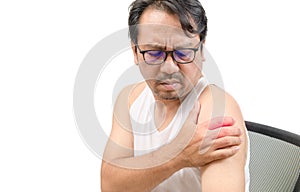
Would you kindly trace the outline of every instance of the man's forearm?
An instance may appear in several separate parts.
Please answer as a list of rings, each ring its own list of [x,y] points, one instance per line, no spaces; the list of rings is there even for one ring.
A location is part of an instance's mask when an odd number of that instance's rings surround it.
[[[186,146],[186,141],[190,138],[190,134],[184,133],[186,134],[179,134],[174,140],[167,144],[154,151],[144,155],[133,157],[115,158],[112,156],[111,160],[107,160],[102,163],[101,183],[101,187],[103,192],[110,191],[149,191],[158,185],[163,181],[168,178],[177,171],[189,165],[187,160],[183,157],[181,152]],[[108,145],[108,149],[113,149],[112,145]],[[107,155],[108,158],[111,155]]]
[[[127,165],[131,168],[126,168],[114,165],[103,161],[102,168],[102,172],[101,176],[102,188],[101,186],[103,192],[112,191],[127,191],[131,192],[136,191],[140,192],[143,191],[150,191],[166,179],[170,177],[174,173],[182,168],[179,159],[175,158],[167,162],[154,167],[149,167],[144,169],[140,168],[133,168],[129,164],[137,163],[141,165],[136,165],[133,167],[142,166],[144,160],[145,166],[147,166],[147,161],[151,160],[156,161],[152,155],[150,159],[149,157],[150,154],[144,156],[127,158],[115,160],[114,159],[113,164],[122,165]]]

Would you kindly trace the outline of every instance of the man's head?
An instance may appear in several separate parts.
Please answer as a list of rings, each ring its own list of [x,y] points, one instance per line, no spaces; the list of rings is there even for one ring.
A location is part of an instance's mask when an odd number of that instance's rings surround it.
[[[141,72],[156,98],[166,100],[175,100],[183,98],[191,91],[201,76],[201,69],[204,58],[202,54],[202,44],[205,40],[207,28],[207,21],[204,10],[201,5],[197,0],[137,0],[131,4],[129,19],[130,34],[136,64],[138,64]]]
[[[202,42],[205,41],[206,36],[207,32],[207,18],[204,10],[201,4],[198,0],[135,0],[130,7],[130,11],[129,15],[128,24],[130,27],[130,32],[129,30],[131,40],[136,44],[138,43],[137,41],[138,31],[137,27],[140,23],[140,19],[142,15],[147,8],[151,8],[159,10],[164,11],[170,14],[177,15],[179,19],[182,28],[185,32],[194,34],[198,34]]]

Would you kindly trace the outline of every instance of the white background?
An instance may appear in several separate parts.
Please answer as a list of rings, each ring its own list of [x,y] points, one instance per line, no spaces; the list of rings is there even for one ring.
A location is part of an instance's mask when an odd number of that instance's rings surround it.
[[[126,28],[129,0],[109,1],[68,1],[64,0],[42,1],[27,1],[13,0],[11,1],[1,1],[0,6],[0,116],[0,191],[100,191],[99,183],[100,177],[100,160],[90,152],[81,139],[76,127],[72,108],[72,93],[76,74],[81,62],[89,50],[100,40],[119,29]],[[253,121],[274,126],[300,135],[299,123],[300,93],[298,84],[300,80],[299,71],[300,60],[299,56],[300,30],[298,26],[298,21],[300,17],[299,4],[296,0],[277,1],[265,0],[251,0],[246,1],[234,0],[225,1],[219,0],[212,1],[202,0],[209,20],[209,28],[207,40],[207,47],[218,65],[221,71],[226,90],[234,96],[240,105],[246,120]],[[110,86],[109,79],[105,85],[101,84],[105,88]]]

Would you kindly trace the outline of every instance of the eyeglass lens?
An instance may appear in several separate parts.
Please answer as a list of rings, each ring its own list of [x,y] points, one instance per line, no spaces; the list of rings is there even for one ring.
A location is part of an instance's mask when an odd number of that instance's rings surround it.
[[[167,56],[167,52],[159,50],[149,50],[151,51],[146,51],[144,54],[144,58],[147,64],[160,64],[164,62]],[[173,59],[177,62],[180,63],[185,63],[190,62],[194,59],[194,55],[195,51],[190,49],[180,49],[182,50],[177,50],[171,51]]]

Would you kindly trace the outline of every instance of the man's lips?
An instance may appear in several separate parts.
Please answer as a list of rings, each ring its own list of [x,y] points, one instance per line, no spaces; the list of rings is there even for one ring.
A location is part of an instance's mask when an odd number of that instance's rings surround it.
[[[177,89],[181,87],[181,85],[180,81],[172,79],[170,80],[166,80],[160,81],[159,80],[158,85],[162,87],[166,90],[172,90]]]
[[[165,80],[163,81],[158,82],[161,84],[170,84],[179,83],[179,81],[175,80]]]

